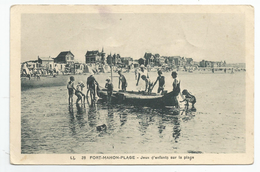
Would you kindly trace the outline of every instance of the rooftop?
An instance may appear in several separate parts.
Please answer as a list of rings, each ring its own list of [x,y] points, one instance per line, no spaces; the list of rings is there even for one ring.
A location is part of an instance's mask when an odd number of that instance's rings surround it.
[[[37,57],[40,59],[44,61],[48,61],[55,60],[51,57]]]

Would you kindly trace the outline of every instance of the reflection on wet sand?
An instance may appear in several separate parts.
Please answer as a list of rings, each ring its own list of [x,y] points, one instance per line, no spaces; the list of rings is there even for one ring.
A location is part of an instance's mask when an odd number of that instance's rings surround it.
[[[96,126],[97,124],[97,119],[96,121],[97,115],[97,108],[98,107],[94,106],[95,107],[89,106],[88,111],[88,116],[87,114],[88,118],[89,126],[92,128]]]
[[[85,123],[84,115],[86,114],[86,110],[83,105],[76,104],[76,108],[77,110],[75,115],[73,106],[69,106],[69,111],[70,119],[69,128],[71,129],[72,135],[76,135],[77,134],[76,132],[75,125],[76,127],[76,122],[77,122],[80,128],[85,126],[86,121]],[[75,119],[76,117],[76,121]]]
[[[172,121],[174,125],[173,128],[173,132],[172,136],[177,144],[178,140],[178,139],[181,133],[180,124],[179,118],[175,117],[174,117]]]
[[[121,115],[120,113],[120,121],[122,127],[127,121],[127,114],[126,113],[122,113]]]
[[[84,115],[86,114],[86,110],[84,106],[85,105],[81,105],[77,104],[76,107],[77,107],[77,111],[76,118],[80,127],[80,128],[85,126],[85,122]]]
[[[173,124],[172,131],[172,136],[177,144],[179,138],[181,134],[181,121],[186,122],[195,116],[195,115],[188,111],[183,111],[185,112],[177,115],[172,115],[171,110],[167,109],[137,108],[126,109],[125,106],[120,106],[116,105],[116,108],[110,104],[104,104],[104,102],[99,102],[95,104],[90,104],[88,108],[88,123],[91,128],[99,127],[98,131],[101,131],[102,126],[106,126],[106,133],[112,134],[116,128],[117,123],[121,126],[125,125],[127,121],[128,115],[134,112],[137,114],[136,118],[139,119],[139,130],[142,136],[144,136],[146,132],[148,127],[158,122],[158,126],[157,127],[160,135],[166,128],[167,123]],[[84,113],[83,109],[79,106],[77,106],[78,114]],[[83,116],[78,116],[78,121],[82,121],[84,120]],[[114,120],[118,118],[114,117],[115,113],[119,118],[119,123]],[[102,118],[106,118],[105,123],[102,123]],[[100,117],[106,113],[105,117]],[[152,118],[156,115],[156,119]],[[119,125],[117,129],[120,129]],[[80,125],[83,126],[85,125]],[[115,110],[116,109],[116,113]]]
[[[76,135],[75,122],[75,118],[73,108],[73,106],[69,106],[69,110],[70,120],[69,127],[72,133],[72,135]]]

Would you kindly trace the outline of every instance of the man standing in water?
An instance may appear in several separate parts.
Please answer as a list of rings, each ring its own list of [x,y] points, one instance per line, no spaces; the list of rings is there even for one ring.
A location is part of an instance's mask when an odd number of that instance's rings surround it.
[[[87,79],[87,89],[88,89],[86,97],[88,96],[88,92],[90,91],[91,102],[93,100],[95,100],[96,91],[95,90],[95,84],[98,86],[99,85],[97,81],[95,79],[93,75],[91,74]]]

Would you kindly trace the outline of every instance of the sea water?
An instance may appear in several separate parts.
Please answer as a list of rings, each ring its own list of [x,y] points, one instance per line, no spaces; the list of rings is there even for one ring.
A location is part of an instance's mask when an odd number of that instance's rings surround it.
[[[25,154],[68,154],[72,153],[79,154],[85,154],[89,153],[96,154],[151,153],[245,153],[245,72],[239,72],[234,74],[218,72],[220,73],[179,73],[178,77],[181,82],[181,89],[187,89],[196,96],[197,102],[195,105],[197,111],[173,115],[169,109],[155,109],[147,107],[136,107],[128,105],[107,105],[105,102],[99,101],[93,106],[86,104],[85,106],[75,106],[76,96],[74,96],[74,106],[68,107],[68,95],[66,86],[60,86],[29,89],[21,92],[21,151]],[[136,90],[136,83],[134,73],[124,73],[128,83],[127,90]],[[172,79],[169,73],[164,73],[166,80],[166,90],[171,91],[172,87]],[[94,75],[101,86],[105,86],[105,80],[110,74]],[[118,90],[118,78],[115,73],[113,79],[114,88]],[[105,124],[107,127],[106,131],[97,131],[96,127]],[[158,75],[155,72],[150,74],[150,79],[154,81]],[[157,90],[158,85],[156,85],[153,91]],[[79,77],[75,76],[77,84]]]

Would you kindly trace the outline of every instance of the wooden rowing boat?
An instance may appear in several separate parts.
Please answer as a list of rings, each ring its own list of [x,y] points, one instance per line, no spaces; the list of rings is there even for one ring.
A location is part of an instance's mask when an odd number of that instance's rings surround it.
[[[133,91],[129,91],[123,92],[119,91],[113,91],[112,98],[112,102],[115,103],[122,104],[120,103],[133,105],[137,106],[154,107],[158,107],[173,106],[175,105],[173,97],[173,92],[166,93],[163,95],[155,93],[152,93],[148,95],[143,92]],[[98,89],[97,92],[98,97],[104,100],[107,100],[107,93],[106,89]]]

